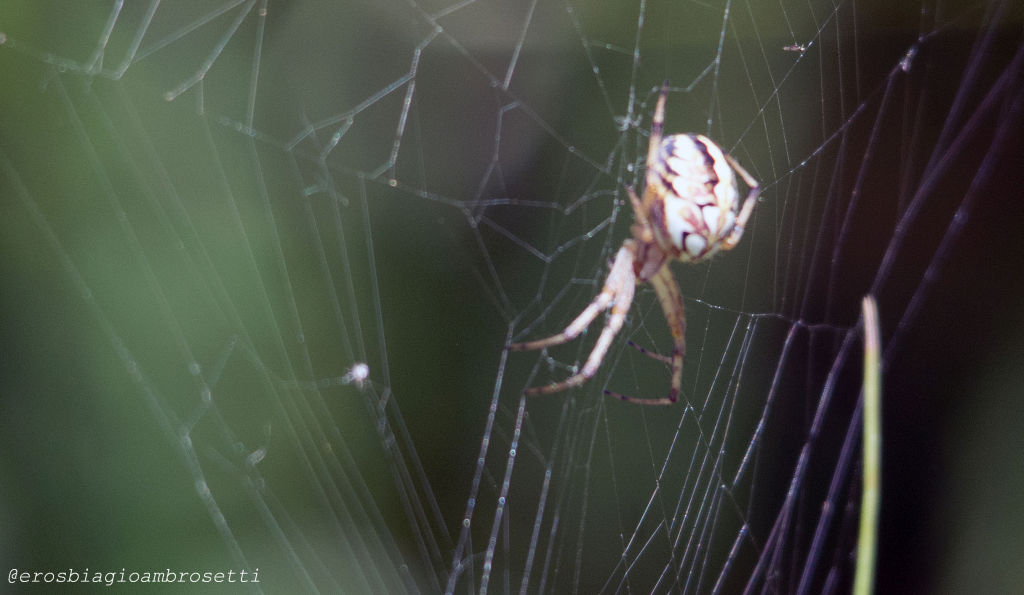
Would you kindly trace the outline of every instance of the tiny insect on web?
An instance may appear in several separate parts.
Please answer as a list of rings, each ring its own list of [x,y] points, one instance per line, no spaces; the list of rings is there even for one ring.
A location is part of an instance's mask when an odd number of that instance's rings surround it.
[[[652,121],[646,164],[645,185],[641,199],[631,186],[626,188],[634,211],[634,223],[631,228],[632,237],[625,240],[615,257],[601,292],[561,333],[542,339],[508,345],[510,351],[536,350],[569,342],[581,334],[603,310],[611,310],[606,323],[582,369],[564,381],[526,389],[527,395],[550,394],[581,385],[595,375],[607,354],[613,340],[622,327],[632,302],[637,282],[649,282],[654,288],[673,338],[674,347],[671,358],[647,354],[670,363],[672,371],[670,391],[666,398],[636,398],[606,390],[605,394],[633,403],[652,405],[669,405],[676,402],[681,388],[683,359],[685,354],[685,312],[680,291],[669,266],[672,260],[694,263],[708,258],[721,250],[730,250],[738,244],[758,199],[760,185],[742,166],[706,136],[695,134],[662,135],[668,86],[667,81],[660,91]],[[748,187],[748,194],[740,209],[735,172],[740,175]]]

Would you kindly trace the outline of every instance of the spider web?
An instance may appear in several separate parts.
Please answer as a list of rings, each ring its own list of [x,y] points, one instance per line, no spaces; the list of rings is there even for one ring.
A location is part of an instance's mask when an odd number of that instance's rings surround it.
[[[873,293],[882,312],[886,403],[880,592],[977,587],[979,568],[1020,551],[1009,462],[1020,384],[1004,378],[1022,337],[1001,320],[1021,321],[1019,247],[1024,64],[1020,6],[1010,2],[964,2],[874,7],[848,2],[755,3],[403,1],[327,3],[203,2],[66,5],[8,2],[0,10],[0,182],[4,199],[4,474],[8,568],[22,570],[260,572],[254,592],[845,592],[852,581],[859,497],[860,298]],[[604,318],[578,340],[543,352],[507,353],[505,344],[557,333],[595,296],[632,220],[625,186],[641,187],[648,128],[658,87],[669,80],[666,133],[699,132],[717,141],[761,182],[762,196],[739,247],[700,265],[673,267],[688,312],[682,403],[664,408],[634,406],[604,397],[604,389],[641,397],[666,395],[670,370],[629,345],[664,354],[672,345],[656,296],[645,284],[597,376],[579,389],[524,399],[523,388],[565,378],[586,358]],[[1009,565],[982,578],[993,592],[1016,584]],[[970,515],[997,502],[996,529]],[[1009,487],[962,491],[970,484]]]

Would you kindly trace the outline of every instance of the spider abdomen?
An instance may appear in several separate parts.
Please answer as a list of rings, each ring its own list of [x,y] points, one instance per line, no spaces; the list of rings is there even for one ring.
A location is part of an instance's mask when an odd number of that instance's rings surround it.
[[[722,240],[730,235],[736,222],[736,209],[738,198],[735,176],[722,150],[713,142],[702,135],[680,134],[666,137],[661,143],[655,161],[649,165],[657,175],[658,186],[654,194],[656,200],[663,201],[661,222],[673,247],[673,256],[684,261],[697,261],[710,256],[722,248]]]

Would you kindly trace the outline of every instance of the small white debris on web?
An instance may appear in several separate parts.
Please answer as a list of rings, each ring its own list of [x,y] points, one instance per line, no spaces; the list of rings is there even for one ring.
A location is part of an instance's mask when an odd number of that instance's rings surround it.
[[[358,389],[363,389],[368,378],[370,370],[368,364],[361,362],[356,362],[340,380],[342,384],[354,384]]]

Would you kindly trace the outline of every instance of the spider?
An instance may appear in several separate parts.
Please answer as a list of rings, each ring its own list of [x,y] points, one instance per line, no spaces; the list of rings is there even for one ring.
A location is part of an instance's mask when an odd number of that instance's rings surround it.
[[[621,330],[635,294],[637,282],[649,282],[654,288],[673,338],[674,348],[671,358],[640,349],[643,353],[671,365],[671,386],[667,398],[636,398],[605,390],[605,394],[633,403],[652,405],[670,405],[677,401],[681,386],[683,360],[685,352],[685,313],[680,291],[669,266],[672,260],[695,263],[737,246],[757,201],[760,185],[738,162],[705,136],[697,134],[680,134],[661,137],[668,86],[667,81],[661,89],[653,116],[648,149],[645,187],[642,200],[630,185],[626,187],[634,213],[631,238],[626,239],[616,254],[601,292],[561,333],[546,338],[508,345],[511,351],[537,350],[569,342],[581,334],[602,311],[611,310],[606,323],[582,369],[564,381],[526,389],[527,395],[550,394],[581,385],[595,375],[617,333]],[[734,169],[748,186],[748,194],[740,210]]]

